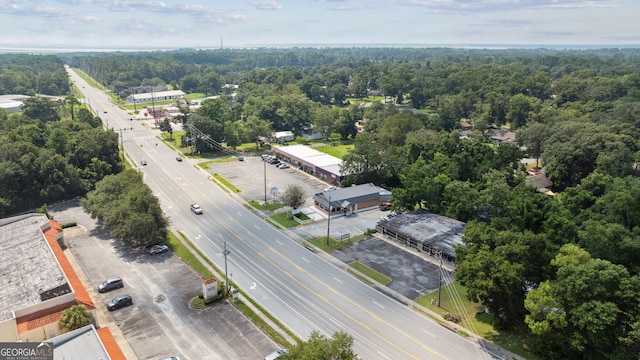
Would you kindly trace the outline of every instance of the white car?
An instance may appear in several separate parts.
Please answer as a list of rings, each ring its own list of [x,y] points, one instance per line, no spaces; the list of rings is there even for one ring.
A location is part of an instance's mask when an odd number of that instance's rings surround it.
[[[288,354],[289,350],[287,349],[280,349],[273,352],[266,356],[265,356],[264,360],[274,360],[279,358],[286,354]]]
[[[191,211],[195,213],[196,214],[203,214],[203,211],[201,207],[197,204],[191,204],[190,207]]]
[[[287,164],[285,163],[281,163],[278,165],[276,166],[281,169],[285,169],[291,167]]]

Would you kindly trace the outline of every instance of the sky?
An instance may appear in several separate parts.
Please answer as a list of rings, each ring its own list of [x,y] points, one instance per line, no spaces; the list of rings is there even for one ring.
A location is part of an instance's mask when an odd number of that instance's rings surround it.
[[[0,48],[31,48],[139,50],[188,48],[209,49],[223,48],[376,46],[395,47],[421,46],[472,47],[529,47],[533,46],[640,47],[640,27],[637,23],[640,12],[640,0],[249,0],[163,0],[0,0]]]

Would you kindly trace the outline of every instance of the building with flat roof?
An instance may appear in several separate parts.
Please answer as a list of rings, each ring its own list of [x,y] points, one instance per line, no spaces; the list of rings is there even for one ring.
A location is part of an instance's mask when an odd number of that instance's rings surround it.
[[[10,94],[8,95],[0,95],[0,109],[4,109],[6,113],[22,112],[23,101],[30,97],[26,95],[22,95]]]
[[[93,302],[62,250],[58,242],[62,239],[63,231],[57,222],[50,220],[43,214],[27,214],[0,220],[0,304],[0,341],[42,341],[63,333],[57,324],[63,312],[74,305],[82,305],[95,316],[95,307]]]
[[[277,158],[283,159],[297,167],[301,170],[316,176],[330,184],[339,185],[343,179],[343,175],[340,168],[342,164],[342,160],[338,158],[319,151],[305,145],[297,144],[296,145],[271,147]]]
[[[376,227],[377,232],[384,235],[388,238],[422,252],[426,252],[432,256],[437,256],[441,255],[443,260],[451,262],[455,261],[455,246],[463,244],[461,240],[465,229],[465,223],[451,218],[431,213],[423,209],[417,210],[392,216],[388,216],[380,220]]]
[[[180,99],[185,97],[185,93],[180,90],[172,90],[168,91],[153,92],[149,93],[134,94],[127,96],[126,101],[130,103],[146,103],[156,101],[162,101],[167,100]]]

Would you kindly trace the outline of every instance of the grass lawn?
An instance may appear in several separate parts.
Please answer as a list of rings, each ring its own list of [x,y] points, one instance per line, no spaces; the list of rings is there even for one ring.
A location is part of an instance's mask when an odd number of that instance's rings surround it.
[[[222,176],[218,174],[213,174],[213,176],[218,182],[222,183],[225,187],[231,191],[236,193],[240,193],[242,191],[236,187]]]
[[[383,285],[385,285],[390,282],[392,279],[360,262],[356,261],[349,264],[350,267],[374,280]]]
[[[356,147],[355,146],[354,144],[347,144],[349,145],[328,146],[324,146],[314,147],[314,149],[341,159]]]
[[[349,103],[354,104],[361,104],[366,103],[379,102],[384,100],[384,96],[368,96],[364,98],[348,98],[346,99]]]
[[[282,212],[284,213],[279,213],[272,216],[271,219],[272,219],[283,226],[287,228],[289,228],[294,227],[299,225],[299,223],[290,217],[291,213],[289,212]]]
[[[172,232],[168,232],[166,241],[175,254],[182,258],[189,266],[193,269],[204,279],[209,279],[214,277],[213,273],[205,266],[196,257],[188,248],[184,246],[182,242]],[[184,235],[180,234],[182,238],[186,241],[188,241]]]
[[[249,203],[255,208],[259,210],[265,210],[272,211],[272,212],[283,207],[284,207],[284,205],[280,203],[272,202],[268,202],[265,204],[263,204],[255,200],[250,200]]]
[[[465,320],[460,324],[466,328],[512,352],[531,360],[541,360],[525,350],[530,346],[526,345],[531,341],[527,331],[501,331],[496,329],[492,324],[492,316],[481,311],[485,308],[481,304],[468,301],[466,295],[466,288],[457,283],[455,283],[442,287],[440,294],[441,307],[436,306],[438,298],[438,290],[416,299],[416,302],[434,312],[444,316],[446,314],[462,315],[461,312],[464,312],[470,324]],[[461,308],[455,305],[456,302]]]

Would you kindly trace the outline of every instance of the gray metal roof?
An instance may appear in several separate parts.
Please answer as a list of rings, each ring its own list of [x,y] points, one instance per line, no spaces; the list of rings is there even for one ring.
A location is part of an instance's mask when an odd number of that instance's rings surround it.
[[[81,328],[55,337],[45,341],[52,342],[54,350],[53,350],[54,360],[73,360],[98,359],[107,360],[111,359],[96,331],[93,325],[88,325]]]
[[[67,280],[44,236],[43,231],[49,228],[48,218],[43,214],[27,214],[0,220],[0,321],[11,319],[13,310],[21,309],[43,302],[43,296],[52,296],[51,290],[68,287]]]
[[[340,206],[344,201],[348,201],[351,203],[357,203],[381,197],[380,196],[380,192],[385,190],[371,183],[370,183],[331,190],[314,195],[313,200],[326,206],[330,197],[332,206]]]
[[[455,257],[454,245],[462,245],[462,238],[465,228],[465,223],[451,218],[431,213],[423,209],[413,211],[384,219],[379,222],[380,226],[391,230],[397,233],[416,240],[450,256]]]

